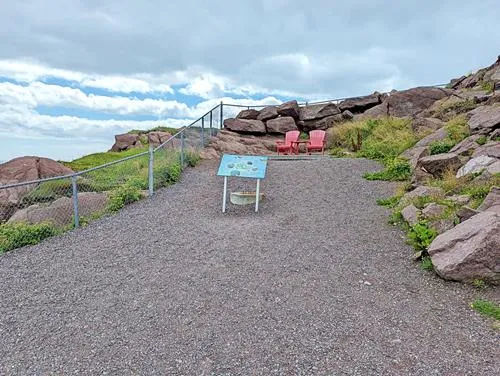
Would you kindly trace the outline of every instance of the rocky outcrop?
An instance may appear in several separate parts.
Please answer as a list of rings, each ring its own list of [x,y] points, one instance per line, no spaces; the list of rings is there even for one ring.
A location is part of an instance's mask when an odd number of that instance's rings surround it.
[[[477,142],[477,140],[482,136],[478,135],[473,135],[468,137],[453,147],[450,151],[450,152],[455,153],[459,155],[466,156],[471,156],[475,149],[476,149],[480,146]]]
[[[301,120],[306,121],[304,122],[310,121],[314,121],[335,115],[340,114],[341,112],[337,105],[333,103],[326,103],[322,104],[317,104],[309,105],[301,107]]]
[[[230,118],[224,120],[224,127],[232,131],[241,133],[254,134],[266,134],[266,129],[265,125],[262,121],[258,120],[254,120],[234,119]]]
[[[418,135],[426,135],[430,133],[434,132],[443,127],[445,123],[439,119],[435,118],[427,117],[419,117],[412,120],[412,130]]]
[[[500,282],[500,215],[493,212],[486,211],[475,215],[435,238],[428,249],[428,253],[431,257],[435,270],[442,278],[457,281],[471,281],[475,279],[480,279],[496,283]]]
[[[498,161],[497,159],[484,155],[478,157],[470,159],[467,163],[458,170],[456,177],[459,178],[468,175],[468,174],[479,173],[481,172],[489,166]]]
[[[296,100],[291,100],[293,101],[286,102],[277,107],[277,111],[279,115],[285,117],[289,116],[296,120],[300,120],[300,109],[298,104]]]
[[[460,159],[457,154],[451,153],[442,153],[444,154],[431,155],[420,159],[417,164],[417,169],[420,168],[426,172],[431,174],[435,177],[442,177],[446,171],[450,171],[456,173],[462,164]]]
[[[388,97],[379,105],[368,110],[362,114],[366,117],[392,116],[399,117],[413,117],[431,106],[436,101],[450,95],[452,91],[433,87],[418,87],[412,89],[390,93]]]
[[[354,114],[357,113],[361,113],[381,103],[382,101],[382,95],[376,91],[374,94],[369,95],[360,97],[350,98],[343,101],[339,104],[339,108],[342,112],[349,111]]]
[[[170,138],[173,136],[167,132],[155,131],[153,132],[149,132],[147,135],[148,143],[153,146],[157,146],[165,142]]]
[[[497,61],[489,67],[483,68],[472,74],[467,76],[463,76],[459,78],[452,79],[449,86],[454,89],[467,89],[480,87],[484,83],[490,83],[494,88],[500,81],[500,56],[498,56]]]
[[[448,134],[447,130],[443,127],[443,128],[437,130],[423,138],[416,143],[415,147],[426,147],[437,141],[441,141],[447,138]]]
[[[424,146],[418,147],[420,146],[416,146],[408,149],[399,156],[403,158],[407,159],[412,169],[415,169],[417,165],[419,159],[429,155],[429,148]]]
[[[266,125],[268,133],[273,134],[284,134],[289,131],[298,130],[297,126],[293,117],[289,116],[280,116],[280,117],[273,119],[267,121]]]
[[[61,227],[72,224],[73,218],[73,202],[72,198],[62,197],[47,205],[41,204],[32,205],[24,209],[19,210],[9,219],[8,223],[19,223],[21,222],[29,224],[50,223],[57,227]],[[104,211],[107,205],[109,200],[107,195],[103,193],[90,192],[78,193],[79,216],[90,216],[96,213]]]
[[[500,159],[500,142],[498,141],[491,141],[482,146],[477,147],[477,148],[472,155],[473,158],[481,156],[486,156],[495,158]]]
[[[258,117],[260,112],[258,110],[252,109],[245,109],[247,110],[243,110],[235,117],[239,119],[252,120],[257,120],[257,116]]]
[[[342,122],[345,120],[341,114],[336,114],[322,118],[307,120],[303,120],[301,127],[303,131],[308,132],[312,130],[325,130],[333,127],[337,124]]]
[[[225,153],[247,155],[266,155],[275,151],[275,144],[277,140],[282,140],[283,136],[271,136],[273,135],[258,136],[246,134],[241,134],[227,130],[220,130],[216,137],[212,137],[207,147],[206,147],[201,151],[200,156],[204,159],[216,159]]]
[[[468,113],[467,117],[469,117],[468,124],[471,134],[487,134],[494,131],[495,129],[500,128],[500,106],[483,106],[475,109]]]
[[[500,187],[492,187],[490,191],[486,197],[483,202],[478,208],[478,210],[483,211],[491,210],[493,208],[497,206],[500,206]]]
[[[128,150],[133,148],[142,147],[142,143],[138,134],[127,133],[125,134],[115,135],[115,142],[110,151],[118,152]]]
[[[4,185],[17,183],[36,180],[50,177],[68,175],[74,172],[62,164],[51,159],[33,156],[26,156],[13,159],[0,165],[0,185]],[[26,185],[18,187],[5,189],[0,189],[0,221],[7,220],[14,212],[15,208],[25,195],[35,189],[38,185],[35,184],[31,185]]]

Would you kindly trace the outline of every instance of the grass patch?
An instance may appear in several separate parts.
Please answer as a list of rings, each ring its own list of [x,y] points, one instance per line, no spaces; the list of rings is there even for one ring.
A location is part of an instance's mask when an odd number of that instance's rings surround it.
[[[117,188],[110,192],[110,199],[107,208],[107,210],[111,212],[115,212],[121,209],[126,205],[138,201],[143,197],[141,191],[136,187],[129,185],[124,185]]]
[[[487,140],[487,137],[484,135],[480,136],[476,141],[476,143],[482,146],[482,145],[486,144]]]
[[[454,116],[466,113],[472,110],[478,106],[472,99],[465,99],[467,100],[460,101],[446,102],[440,105],[436,112],[434,116],[438,118],[446,120],[447,117],[451,114]]]
[[[381,171],[372,173],[367,173],[362,176],[368,180],[398,181],[404,181],[409,179],[411,175],[411,167],[407,160],[398,158],[388,159],[385,162],[385,169]]]
[[[469,136],[470,132],[468,126],[467,121],[464,115],[460,115],[453,118],[446,123],[445,128],[448,133],[448,140],[456,144],[460,142]]]
[[[422,270],[430,271],[434,270],[434,267],[431,258],[428,256],[426,256],[422,258],[420,266]]]
[[[480,85],[482,90],[483,90],[488,94],[492,93],[494,89],[494,83],[491,81],[481,81]]]
[[[475,301],[471,303],[471,307],[475,310],[482,315],[494,318],[496,320],[500,320],[500,305],[490,301],[481,299],[476,299]]]
[[[0,254],[14,249],[28,245],[33,245],[37,244],[46,238],[59,234],[60,232],[57,228],[50,224],[46,223],[31,225],[20,223],[14,224],[4,224],[0,225]]]
[[[130,134],[145,134],[151,132],[167,132],[173,135],[173,134],[177,133],[180,129],[168,127],[160,126],[153,128],[146,130],[134,129],[128,132]]]
[[[70,168],[76,172],[85,170],[102,165],[107,163],[112,162],[131,156],[139,154],[148,150],[148,148],[134,148],[125,151],[117,152],[106,152],[90,154],[80,158],[74,160],[70,162],[61,162],[66,166]]]
[[[400,197],[401,196],[392,196],[392,197],[381,199],[379,199],[376,201],[379,206],[383,206],[389,208],[393,208],[399,203]]]

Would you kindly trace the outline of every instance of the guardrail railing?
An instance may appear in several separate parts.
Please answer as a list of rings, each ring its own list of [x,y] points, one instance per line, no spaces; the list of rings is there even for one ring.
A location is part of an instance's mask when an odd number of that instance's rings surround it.
[[[149,150],[105,164],[67,175],[10,184],[0,186],[0,223],[25,221],[32,217],[38,222],[46,217],[59,226],[79,226],[82,219],[93,218],[110,206],[110,196],[123,194],[123,200],[127,201],[129,192],[118,190],[123,186],[129,186],[141,190],[145,195],[152,196],[156,189],[173,183],[186,165],[192,163],[196,150],[205,147],[212,135],[222,129],[225,115],[235,116],[237,112],[230,109],[251,108],[263,108],[270,105],[245,105],[225,103],[222,102],[183,128],[158,145],[150,145]],[[351,97],[312,102],[300,102],[301,106],[326,103],[336,103],[356,97]],[[439,87],[446,85],[433,85]]]

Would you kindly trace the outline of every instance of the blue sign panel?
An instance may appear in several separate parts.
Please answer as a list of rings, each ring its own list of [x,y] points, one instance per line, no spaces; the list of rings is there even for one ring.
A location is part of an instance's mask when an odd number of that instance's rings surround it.
[[[220,176],[231,176],[247,178],[263,179],[265,177],[267,165],[267,157],[263,156],[248,156],[224,154],[221,161],[217,175]]]

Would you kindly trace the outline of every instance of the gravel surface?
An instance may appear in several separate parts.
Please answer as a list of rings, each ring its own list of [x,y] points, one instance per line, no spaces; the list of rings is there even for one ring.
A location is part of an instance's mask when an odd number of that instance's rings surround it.
[[[499,332],[491,328],[492,322],[469,309],[469,304],[480,292],[474,288],[440,280],[411,261],[412,250],[405,244],[401,230],[387,224],[388,211],[376,205],[375,199],[391,195],[394,185],[382,182],[370,182],[361,178],[362,172],[378,169],[373,161],[355,160],[271,161],[261,190],[268,196],[256,215],[251,207],[230,206],[225,216],[221,212],[222,179],[215,176],[216,165],[206,164],[186,172],[181,183],[157,193],[152,199],[133,204],[115,216],[96,221],[89,226],[0,257],[0,374],[13,375],[83,374],[194,375],[499,375]],[[253,189],[253,182],[231,179],[230,189]]]

